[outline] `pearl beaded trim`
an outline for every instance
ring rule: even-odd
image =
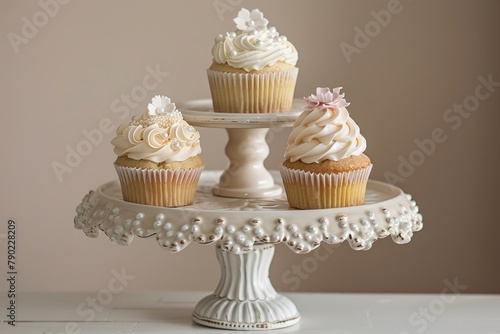
[[[199,203],[185,208],[167,208],[143,206],[144,211],[123,201],[110,200],[98,190],[87,193],[77,208],[77,215],[74,220],[75,227],[84,231],[88,237],[97,237],[101,229],[112,241],[124,245],[130,244],[134,236],[145,237],[155,235],[160,246],[172,252],[179,252],[192,241],[203,244],[209,244],[220,240],[223,250],[238,253],[244,253],[252,249],[255,243],[284,243],[295,253],[306,253],[315,249],[323,242],[330,244],[339,244],[346,240],[353,250],[369,250],[377,239],[390,236],[394,242],[401,244],[409,242],[415,232],[423,229],[422,216],[418,211],[418,207],[409,195],[403,194],[396,199],[377,206],[371,205],[369,209],[353,214],[343,214],[341,209],[332,210],[333,215],[314,215],[315,209],[308,214],[310,221],[302,223],[294,220],[294,215],[265,215],[264,207],[256,207],[256,211],[248,211],[248,204],[242,202],[240,210],[232,209],[225,214],[221,211],[207,211],[205,207],[207,199],[201,198]],[[114,187],[111,183],[101,187]]]

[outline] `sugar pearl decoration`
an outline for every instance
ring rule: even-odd
[[[173,141],[171,145],[172,149],[175,150],[179,150],[182,146],[182,144],[181,143],[177,141]]]
[[[231,57],[235,57],[238,53],[236,50],[232,50],[229,52],[229,56]]]
[[[146,119],[142,118],[136,119],[132,121],[132,125],[140,125],[145,128],[151,125],[156,124],[160,127],[166,129],[170,127],[174,124],[182,121],[183,119],[182,114],[178,111],[173,111],[175,112],[161,114],[163,115],[152,116]]]

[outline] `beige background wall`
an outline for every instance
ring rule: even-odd
[[[136,109],[127,107],[120,112],[129,115],[142,112],[153,94],[165,94],[177,101],[210,97],[205,72],[211,61],[210,51],[215,34],[233,29],[232,19],[241,6],[261,9],[269,20],[298,48],[300,73],[296,93],[299,98],[311,94],[317,86],[344,87],[350,110],[368,141],[368,152],[375,165],[372,178],[386,181],[387,172],[397,175],[402,159],[413,159],[419,166],[400,175],[405,181],[395,183],[414,195],[424,216],[424,228],[409,245],[399,246],[388,240],[378,241],[370,252],[355,252],[345,244],[329,253],[323,248],[309,255],[295,255],[284,246],[278,246],[271,274],[275,286],[282,291],[338,291],[441,292],[448,282],[458,281],[470,293],[500,293],[500,274],[498,242],[500,231],[498,220],[500,85],[479,89],[481,100],[474,97],[481,78],[500,82],[499,48],[500,8],[499,1],[401,1],[397,7],[395,1],[283,1],[227,1],[117,1],[75,0],[46,9],[53,15],[42,14],[41,1],[3,0],[0,4],[0,62],[2,114],[2,139],[0,185],[0,276],[5,275],[7,219],[13,217],[18,224],[18,288],[23,291],[98,290],[106,287],[114,269],[135,276],[126,289],[212,290],[220,274],[212,246],[192,245],[176,256],[162,251],[153,239],[135,239],[129,247],[114,246],[104,235],[92,240],[73,228],[75,209],[86,192],[115,177],[111,144],[113,133],[103,133],[102,141],[92,146],[89,153],[58,180],[52,166],[54,162],[64,163],[68,147],[75,149],[85,137],[84,132],[97,129],[104,118],[116,126],[122,121],[111,107],[126,106],[120,99],[141,87],[149,69],[159,69],[158,86],[138,101]],[[206,168],[221,169],[227,165],[220,144],[227,138],[223,130],[201,129]],[[266,164],[275,170],[281,161],[289,129],[273,131],[269,139],[272,153]],[[423,157],[415,141],[428,142],[436,130],[447,139]],[[394,12],[381,26],[373,15],[389,8]],[[462,116],[448,108],[470,102]],[[366,28],[371,29],[368,39],[356,36]],[[340,44],[352,51],[349,57],[344,56]],[[0,286],[5,290],[5,279],[0,279]]]

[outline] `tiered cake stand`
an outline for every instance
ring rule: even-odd
[[[321,242],[336,244],[347,241],[354,250],[368,250],[377,239],[389,236],[399,245],[409,242],[414,232],[422,229],[422,217],[415,202],[399,188],[379,181],[368,181],[365,205],[335,209],[297,210],[290,208],[282,189],[279,172],[266,170],[263,163],[270,152],[265,139],[270,127],[290,127],[300,112],[300,102],[295,102],[292,112],[285,114],[222,114],[211,111],[211,100],[194,100],[180,107],[186,121],[195,126],[226,128],[229,136],[225,152],[231,163],[225,171],[207,171],[202,174],[194,204],[185,207],[169,208],[142,205],[123,201],[118,181],[109,182],[88,193],[76,210],[75,227],[83,230],[88,237],[97,237],[101,229],[115,243],[128,245],[134,236],[147,237],[155,235],[160,246],[171,252],[181,251],[192,241],[203,244],[216,244],[216,255],[221,267],[221,278],[214,292],[200,301],[194,309],[193,320],[202,325],[218,328],[244,330],[273,329],[290,326],[300,321],[300,314],[291,300],[275,291],[269,279],[269,268],[274,252],[274,244],[283,243],[296,253],[307,253],[320,246]]]

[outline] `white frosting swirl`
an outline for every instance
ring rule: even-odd
[[[298,60],[298,53],[294,46],[289,42],[285,36],[280,36],[274,27],[268,29],[267,24],[257,29],[252,29],[240,30],[222,35],[218,35],[215,40],[215,44],[212,49],[213,61],[219,64],[227,64],[235,68],[241,68],[247,71],[256,70],[260,70],[267,66],[271,66],[280,61],[295,66]]]
[[[160,111],[156,114],[151,112],[152,108],[144,113],[142,117],[120,125],[117,130],[116,136],[111,142],[114,146],[114,152],[119,156],[125,155],[132,159],[139,160],[148,160],[159,163],[164,162],[182,161],[200,154],[201,150],[199,138],[199,133],[183,119],[181,113],[175,109],[175,104],[168,102],[166,105],[171,112],[166,112]]]
[[[347,108],[334,106],[325,108],[323,104],[311,110],[305,109],[297,119],[288,140],[288,145],[285,152],[285,159],[289,160],[293,162],[300,160],[305,163],[318,163],[327,160],[339,161],[350,156],[357,156],[362,154],[366,148],[366,140],[360,133],[360,128],[349,115]]]

